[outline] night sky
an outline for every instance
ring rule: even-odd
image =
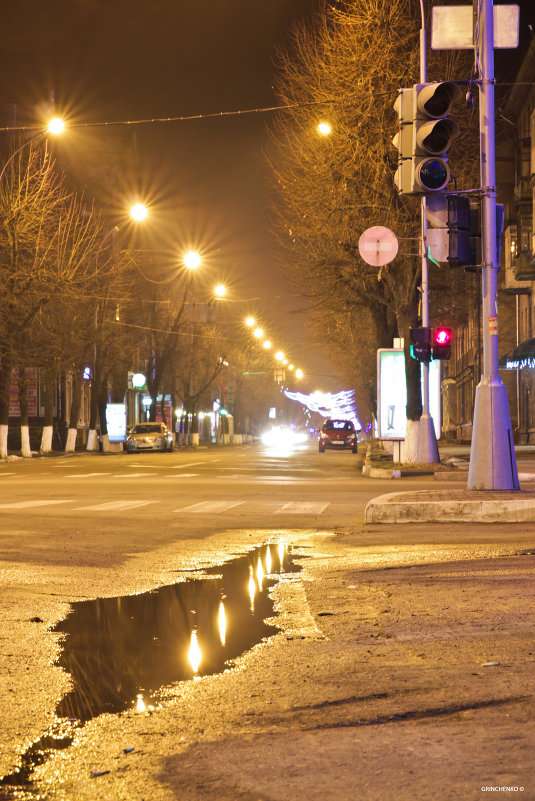
[[[3,67],[0,77],[0,93],[4,101],[16,102],[19,121],[36,122],[35,114],[48,89],[54,88],[57,112],[73,124],[149,119],[259,108],[275,104],[272,88],[276,46],[286,46],[292,22],[310,18],[318,0],[127,0],[19,0],[4,7],[0,37]],[[134,127],[140,158],[139,187],[151,202],[151,218],[163,249],[197,247],[203,251],[210,277],[228,283],[233,299],[262,298],[234,305],[237,314],[253,311],[263,318],[270,338],[286,348],[292,359],[307,369],[314,360],[303,326],[302,303],[278,266],[268,220],[268,170],[262,156],[270,114],[138,125]],[[70,138],[71,158],[79,142],[82,153],[86,142],[106,129],[80,128]]]

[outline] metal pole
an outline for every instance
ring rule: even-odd
[[[482,198],[482,290],[483,334],[483,374],[476,389],[468,488],[475,490],[508,490],[519,489],[519,485],[507,393],[498,371],[497,275],[499,266],[497,262],[494,91],[494,63],[493,0],[479,0],[479,23],[475,38],[475,55],[480,64],[480,154]]]
[[[422,362],[422,413],[419,425],[418,448],[418,463],[427,463],[439,462],[439,456],[434,425],[429,412],[429,362]],[[421,204],[421,221],[422,255],[421,267],[422,327],[429,327],[429,295],[428,272],[427,231],[426,198],[422,195]],[[420,83],[425,83],[427,79],[427,66],[425,16],[423,0],[420,0],[421,18],[420,43]]]

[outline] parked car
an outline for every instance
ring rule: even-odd
[[[158,451],[173,451],[173,435],[164,423],[160,422],[145,422],[136,424],[129,430],[126,440],[126,451],[129,453],[137,451],[153,450]]]
[[[338,450],[351,449],[353,453],[357,453],[358,449],[358,444],[357,433],[352,422],[348,420],[328,419],[324,423],[319,435],[318,445],[320,454],[324,452],[326,448],[330,448]]]

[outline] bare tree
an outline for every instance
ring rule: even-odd
[[[343,0],[316,21],[314,29],[297,28],[290,52],[280,56],[276,85],[281,103],[290,107],[280,114],[272,132],[273,146],[268,154],[274,179],[276,230],[290,272],[310,302],[312,320],[321,338],[333,330],[354,349],[368,379],[356,386],[361,407],[374,409],[375,347],[389,345],[395,328],[405,342],[407,389],[407,418],[406,461],[416,460],[418,422],[421,414],[420,365],[409,356],[409,328],[418,324],[421,260],[419,243],[419,203],[413,198],[399,197],[393,183],[397,153],[390,142],[398,125],[393,107],[399,87],[410,86],[418,81],[420,5],[412,0]],[[400,253],[392,263],[378,270],[363,263],[356,248],[361,232],[377,224],[393,229],[401,242]],[[321,137],[316,126],[322,121],[330,123],[332,135]],[[370,331],[377,337],[375,345],[370,342]],[[370,315],[375,319],[375,332],[370,326]]]
[[[5,163],[0,184],[0,284],[2,288],[2,302],[0,306],[0,458],[6,458],[9,414],[9,397],[12,368],[17,365],[18,349],[25,350],[27,345],[27,335],[37,316],[49,300],[48,282],[51,251],[61,207],[65,200],[65,192],[49,158],[43,155],[35,144],[30,143],[22,149],[14,147],[11,155]]]

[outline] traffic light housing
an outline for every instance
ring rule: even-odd
[[[414,85],[413,161],[412,168],[412,185],[414,193],[427,194],[444,191],[450,180],[450,173],[448,163],[448,152],[452,142],[459,134],[458,124],[448,116],[453,104],[461,95],[461,91],[456,83],[449,81]]]
[[[448,116],[452,106],[462,93],[457,83],[449,81],[418,84],[408,89],[400,89],[394,107],[398,115],[399,130],[392,142],[398,151],[398,166],[394,180],[399,193],[404,194],[425,195],[444,192],[450,180],[450,173],[448,165],[448,152],[453,140],[459,133],[458,124]]]
[[[410,353],[411,357],[420,362],[429,362],[432,357],[432,335],[431,328],[427,327],[420,327],[416,328],[410,328]]]
[[[453,334],[452,329],[442,326],[433,330],[432,335],[432,358],[435,360],[448,360],[451,356],[451,347]]]

